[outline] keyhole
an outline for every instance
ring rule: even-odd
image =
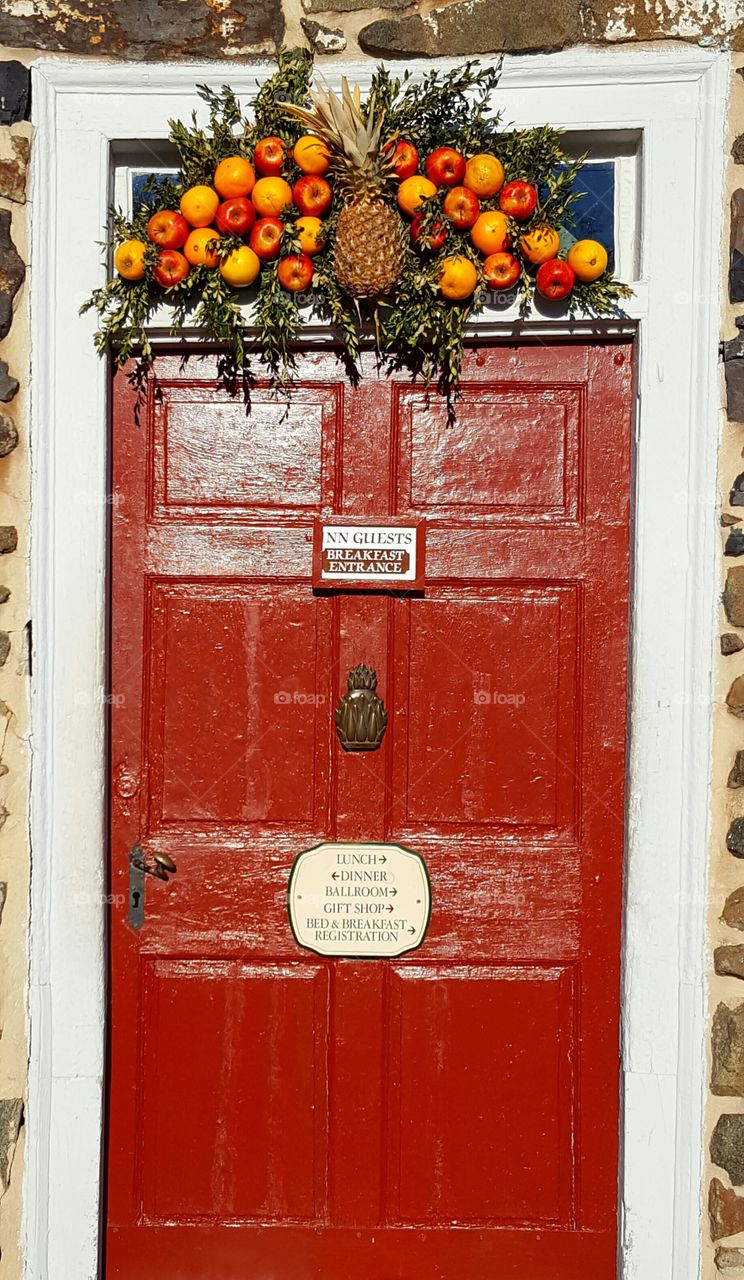
[[[137,910],[139,906],[140,895],[140,891],[136,890],[132,892],[133,906],[133,910]]]

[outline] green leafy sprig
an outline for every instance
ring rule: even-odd
[[[313,75],[313,56],[310,50],[281,48],[277,56],[277,70],[259,89],[254,100],[252,124],[247,122],[244,137],[246,145],[251,148],[264,137],[278,135],[287,146],[292,146],[302,132],[301,126],[285,114],[284,103],[303,105],[308,97]]]
[[[443,74],[435,70],[429,72],[422,82],[414,82],[407,71],[401,79],[394,79],[385,67],[378,67],[371,85],[377,101],[385,107],[390,132],[411,140],[423,156],[440,146],[455,146],[467,155],[489,150],[497,135],[499,116],[491,113],[491,104],[500,76],[500,65],[483,69],[474,61],[469,61],[456,70]]]

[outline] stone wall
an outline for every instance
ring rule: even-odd
[[[735,321],[744,311],[744,84],[740,69],[732,77],[726,198],[729,202],[728,257],[729,268],[722,329],[726,341],[724,367],[727,407],[722,435],[720,468],[722,549],[724,564],[718,693],[715,721],[713,780],[714,797],[710,905],[710,934],[712,944],[710,1090],[708,1146],[710,1168],[704,1277],[722,1275],[734,1280],[744,1277],[744,528],[744,343]]]
[[[577,44],[673,38],[693,41],[729,38],[734,49],[744,49],[744,13],[739,0],[658,0],[653,6],[645,0],[556,0],[551,4],[504,0],[381,0],[376,4],[363,0],[141,0],[127,5],[119,0],[99,0],[94,7],[89,0],[5,0],[0,11],[0,44],[33,50],[134,59],[237,59],[273,49],[278,42],[296,43],[304,30],[323,53],[362,52],[386,56],[416,55],[437,56],[506,51],[514,53],[557,49]]]
[[[29,854],[27,835],[28,751],[28,403],[29,337],[27,287],[22,264],[28,262],[28,215],[26,173],[31,137],[23,99],[26,83],[22,65],[40,54],[140,60],[239,60],[273,51],[278,43],[312,43],[321,57],[371,55],[389,58],[551,50],[582,43],[609,44],[670,38],[725,44],[744,52],[744,14],[740,0],[657,0],[558,0],[551,6],[514,0],[378,0],[229,0],[98,0],[0,0],[0,138],[0,1280],[19,1280],[23,1114],[27,1056],[25,1023]],[[739,360],[735,316],[744,312],[744,80],[733,77],[729,190],[734,193],[734,297],[743,304],[728,306],[724,324],[731,412],[722,445],[723,536],[729,577],[722,612],[719,704],[716,709],[715,802],[710,925],[716,955],[711,957],[712,1037],[709,1142],[710,1230],[705,1232],[704,1280],[721,1275],[744,1280],[744,359]],[[707,516],[691,506],[691,519]]]

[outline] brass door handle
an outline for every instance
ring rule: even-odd
[[[377,679],[376,672],[362,663],[350,670],[347,677],[348,689],[341,699],[335,714],[336,729],[342,746],[347,751],[375,750],[381,745],[388,719],[382,698],[376,693]]]
[[[167,882],[170,876],[176,873],[177,869],[176,865],[168,855],[156,852],[152,856],[152,862],[148,861],[148,856],[139,842],[130,850],[129,859],[131,866],[145,873]]]

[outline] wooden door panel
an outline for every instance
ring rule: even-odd
[[[315,1221],[324,1217],[327,1105],[328,970],[320,965],[248,965],[236,962],[152,958],[145,966],[143,995],[151,1011],[143,1065],[140,1144],[141,1212],[148,1223],[227,1222],[233,1220]]]
[[[252,393],[249,413],[240,396],[228,399],[219,383],[210,381],[162,381],[152,410],[153,433],[150,481],[153,519],[218,519],[229,510],[232,520],[262,512],[318,511],[334,502],[336,448],[340,446],[340,386],[303,387],[289,398],[259,387]]]
[[[301,587],[275,584],[191,583],[171,581],[154,583],[150,594],[151,664],[146,700],[148,735],[149,813],[148,836],[173,823],[192,829],[218,823],[222,834],[234,826],[274,823],[310,827],[327,806],[327,769],[314,767],[328,755],[327,717],[330,692],[327,608]]]
[[[622,876],[632,372],[631,343],[615,341],[484,347],[465,354],[462,396],[454,422],[438,393],[411,386],[402,370],[385,379],[367,357],[359,385],[347,384],[335,355],[319,350],[299,358],[300,386],[289,393],[252,388],[250,411],[218,383],[215,357],[159,356],[140,422],[125,376],[114,382],[111,868],[112,886],[107,1275],[115,1280],[505,1280],[529,1275],[614,1280],[617,1236],[618,1026]],[[287,922],[286,891],[293,860],[305,847],[331,840],[400,840],[425,856],[432,884],[433,918],[422,950],[394,962],[322,959],[297,947]],[[312,524],[315,514],[422,516],[427,520],[427,583],[423,594],[312,592]],[[390,720],[379,752],[344,753],[336,740],[333,716],[350,668],[362,661],[374,666]],[[174,858],[179,870],[167,886],[147,879],[145,922],[137,933],[127,923],[128,851],[137,840]]]
[[[576,1016],[572,970],[563,968],[427,967],[415,964],[394,970],[390,1076],[390,1132],[400,1137],[391,1155],[389,1194],[391,1221],[441,1226],[481,1222],[496,1225],[568,1226],[572,1216],[574,1164],[574,1081]],[[425,1112],[416,1105],[419,1098],[427,1098]]]
[[[397,409],[400,437],[400,469],[397,495],[401,511],[425,515],[428,519],[490,516],[510,520],[575,520],[579,511],[581,456],[581,425],[583,421],[583,386],[563,387],[540,382],[517,390],[512,383],[472,384],[464,380],[455,422],[451,421],[442,398],[411,390],[398,391]]]
[[[538,588],[530,582],[462,591],[434,588],[422,599],[401,604],[397,611],[409,614],[402,626],[399,662],[407,678],[398,695],[395,746],[405,758],[395,767],[404,774],[402,829],[425,825],[430,831],[443,823],[464,832],[486,825],[494,836],[500,827],[554,836],[572,826],[576,804],[577,706],[576,683],[577,586],[546,583]],[[445,670],[447,681],[433,679],[433,672]]]
[[[143,1229],[114,1225],[108,1235],[108,1271],[119,1280],[142,1277],[143,1246],[153,1275],[159,1280],[216,1280],[214,1259],[219,1258],[219,1280],[355,1280],[421,1280],[462,1280],[466,1276],[499,1280],[519,1280],[544,1274],[551,1280],[575,1280],[579,1277],[614,1277],[617,1273],[617,1233],[614,1227],[603,1232],[554,1230],[544,1228],[498,1229],[354,1228],[328,1227],[324,1229],[268,1224],[250,1235],[233,1227],[184,1226],[178,1229],[186,1265],[174,1254],[174,1231],[169,1225],[146,1228],[147,1244],[143,1245]]]

